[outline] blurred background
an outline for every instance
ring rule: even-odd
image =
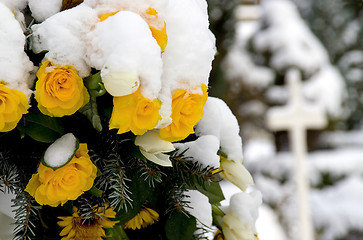
[[[287,131],[273,132],[266,126],[266,113],[273,107],[286,105],[288,98],[285,76],[288,70],[295,68],[300,71],[302,78],[302,92],[306,101],[321,107],[328,119],[328,125],[322,130],[308,130],[307,135],[307,170],[311,188],[310,199],[315,231],[315,240],[348,240],[363,239],[363,95],[363,5],[363,1],[357,0],[208,0],[211,28],[217,39],[218,54],[214,60],[210,83],[210,95],[224,99],[239,120],[243,143],[245,164],[255,179],[256,188],[262,192],[264,202],[257,225],[260,240],[291,240],[298,239],[297,205],[296,200],[294,162]]]

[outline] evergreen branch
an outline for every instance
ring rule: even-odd
[[[37,220],[37,214],[36,210],[40,208],[33,205],[34,201],[29,194],[25,192],[20,189],[17,189],[16,194],[16,198],[12,200],[14,204],[13,206],[18,206],[15,212],[15,224],[16,226],[14,230],[14,236],[13,240],[30,240],[37,235],[35,233],[36,226],[34,222]]]
[[[18,168],[15,164],[8,161],[9,157],[4,153],[0,153],[0,192],[7,193],[14,193],[16,197],[12,200],[13,204],[12,207],[17,207],[15,211],[15,219],[14,240],[29,240],[36,235],[34,231],[36,228],[35,222],[37,214],[36,209],[39,209],[39,207],[34,206],[34,201],[30,195],[22,190],[25,188],[24,184],[25,180],[21,178],[25,174],[21,174]]]
[[[132,200],[129,195],[130,193],[126,182],[131,180],[127,178],[127,177],[123,166],[119,156],[116,154],[112,154],[109,159],[104,159],[98,160],[102,165],[101,169],[103,173],[97,182],[97,187],[103,191],[111,207],[113,207],[116,212],[124,208],[127,211],[128,206],[132,207]]]
[[[140,175],[144,180],[144,181],[148,182],[148,183],[151,188],[155,188],[155,182],[160,183],[162,182],[162,175],[166,175],[162,172],[161,172],[159,168],[155,165],[155,167],[153,168],[149,167],[145,162],[140,159],[136,159],[136,161],[140,167],[139,171],[138,171]]]

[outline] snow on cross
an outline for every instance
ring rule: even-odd
[[[267,124],[270,129],[275,131],[286,130],[289,132],[289,137],[296,162],[295,166],[298,197],[300,235],[302,240],[314,240],[313,227],[310,211],[310,207],[308,194],[309,190],[309,183],[306,177],[305,156],[307,151],[306,140],[306,129],[318,129],[323,128],[326,124],[326,117],[319,105],[314,105],[305,101],[302,95],[300,83],[301,76],[297,69],[292,69],[287,72],[286,79],[288,85],[289,97],[287,105],[283,107],[272,107],[267,113]]]

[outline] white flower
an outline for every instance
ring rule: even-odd
[[[253,178],[246,168],[240,163],[232,160],[228,160],[227,158],[221,157],[220,167],[222,171],[220,174],[221,176],[222,177],[233,184],[238,187],[243,191],[245,191],[248,186],[254,184]]]
[[[160,139],[158,132],[155,130],[154,130],[146,132],[144,135],[137,136],[135,140],[135,145],[140,147],[140,152],[149,160],[157,164],[163,166],[170,167],[173,165],[172,164],[169,158],[169,155],[163,153],[169,152],[175,150],[175,149],[172,143],[164,140]]]
[[[127,72],[112,72],[107,69],[103,68],[101,72],[101,78],[107,92],[116,97],[131,94],[136,91],[139,87],[140,85],[140,81],[138,76],[134,74]]]
[[[230,200],[230,204],[226,211],[226,215],[222,218],[223,222],[222,228],[224,236],[229,240],[254,240],[258,239],[255,227],[255,223],[258,217],[258,209],[262,202],[262,194],[258,191],[254,191],[250,193],[241,192],[233,195]]]

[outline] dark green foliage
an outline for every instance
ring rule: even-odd
[[[192,240],[193,238],[193,234],[196,229],[196,221],[195,217],[191,216],[191,215],[179,212],[177,212],[172,214],[166,223],[165,228],[167,239],[172,240]]]

